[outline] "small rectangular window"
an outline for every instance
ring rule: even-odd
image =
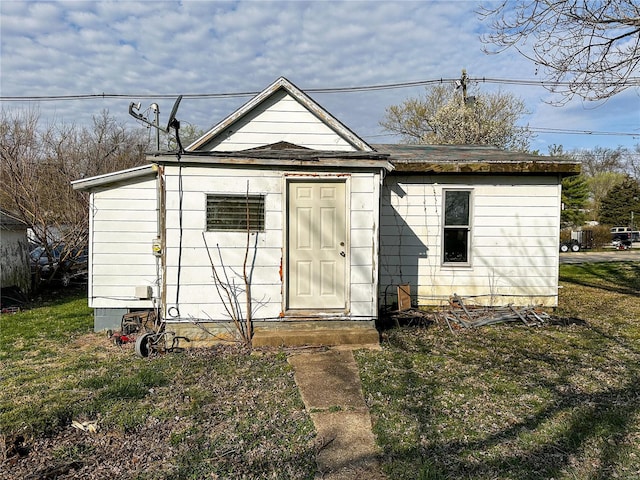
[[[446,190],[444,193],[444,214],[443,253],[444,263],[469,263],[470,241],[470,204],[471,192],[466,190]]]
[[[207,207],[206,225],[207,231],[264,231],[264,207],[265,195],[248,195],[244,194],[232,195],[223,195],[207,194]]]

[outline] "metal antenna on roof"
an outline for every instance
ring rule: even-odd
[[[167,134],[170,128],[174,128],[175,130],[176,139],[180,154],[184,151],[181,143],[179,135],[180,123],[176,118],[177,111],[182,98],[181,94],[176,100],[170,114],[166,129]]]
[[[166,128],[161,127],[159,121],[159,106],[155,103],[151,104],[150,108],[155,112],[155,118],[153,122],[148,119],[144,114],[139,112],[141,105],[140,103],[131,102],[129,106],[129,114],[138,120],[156,129],[156,134],[157,150],[160,151],[160,131],[167,133],[169,133],[170,128],[174,128],[176,133],[176,140],[181,153],[183,150],[179,136],[180,123],[176,118],[177,111],[182,98],[181,94],[176,100],[171,111]]]

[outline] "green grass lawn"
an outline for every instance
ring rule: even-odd
[[[450,332],[446,325],[385,331],[382,351],[358,351],[356,355],[378,442],[383,453],[382,464],[390,479],[640,479],[640,266],[633,263],[561,265],[560,309],[555,314],[565,321],[535,329],[513,324]],[[315,432],[295,385],[292,371],[283,352],[252,352],[229,346],[141,359],[135,356],[132,346],[117,347],[103,335],[92,333],[92,317],[85,298],[76,296],[0,318],[0,478],[64,478],[64,471],[79,478],[176,479],[231,478],[312,479],[315,473]],[[71,428],[71,421],[95,421],[100,431],[94,434]]]
[[[446,325],[435,325],[426,329],[406,328],[386,332],[382,353],[362,351],[357,354],[365,395],[373,416],[374,432],[383,451],[383,466],[390,479],[514,479],[518,480],[561,479],[640,479],[640,265],[634,263],[561,265],[560,309],[556,314],[566,320],[556,325],[533,328],[511,324],[450,333]]]
[[[0,478],[58,478],[56,474],[74,471],[79,478],[177,479],[228,478],[279,478],[312,479],[315,471],[315,430],[301,400],[284,353],[249,352],[232,346],[178,353],[143,359],[136,356],[132,344],[117,347],[103,334],[92,333],[92,317],[85,298],[69,298],[50,305],[0,318]],[[98,433],[78,431],[70,426],[72,422],[98,422]],[[14,442],[29,452],[22,457],[15,454]]]

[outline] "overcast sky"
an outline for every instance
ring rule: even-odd
[[[486,27],[475,12],[479,2],[462,0],[407,2],[370,1],[364,2],[282,2],[144,1],[46,2],[1,0],[0,5],[1,29],[1,94],[3,109],[24,109],[25,102],[8,101],[8,97],[34,97],[115,94],[123,97],[38,101],[42,120],[89,125],[93,116],[106,109],[118,121],[136,126],[136,122],[128,113],[129,103],[141,101],[143,113],[153,102],[160,104],[161,122],[165,121],[177,95],[258,92],[283,75],[303,90],[380,85],[459,78],[464,67],[472,78],[541,80],[534,65],[512,50],[495,55],[484,55],[479,37]],[[531,113],[521,123],[537,128],[595,132],[576,134],[539,132],[530,147],[546,154],[550,144],[562,144],[566,150],[581,148],[631,146],[640,143],[640,88],[629,89],[601,105],[575,100],[563,107],[554,107],[544,102],[558,99],[541,87],[478,83],[481,92],[499,89],[522,97]],[[424,86],[345,93],[309,93],[311,97],[369,143],[391,143],[399,140],[378,126],[387,106],[424,93]],[[206,130],[249,100],[250,96],[184,98],[176,118]],[[598,132],[635,134],[631,135],[597,135]]]

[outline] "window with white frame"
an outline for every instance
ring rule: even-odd
[[[471,190],[444,190],[443,252],[443,262],[446,264],[465,263],[469,263],[469,259],[471,243]]]
[[[207,231],[264,231],[264,211],[265,195],[227,194],[207,194],[206,203],[206,227]]]

